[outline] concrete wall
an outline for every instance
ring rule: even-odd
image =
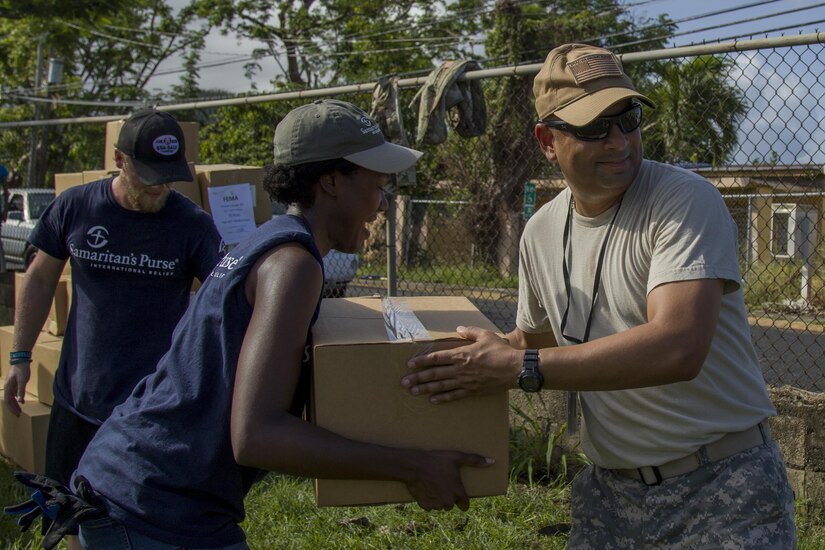
[[[788,386],[768,388],[778,414],[770,420],[771,433],[783,452],[790,481],[798,499],[812,510],[825,511],[825,420],[825,394],[805,391]],[[520,391],[510,391],[511,403],[522,411],[528,412],[553,434],[566,420],[566,393],[558,391],[543,392],[538,396],[529,396]],[[516,424],[524,421],[516,415],[511,412],[511,423]]]
[[[791,483],[798,498],[813,508],[825,511],[825,420],[825,394],[809,392],[788,386],[770,388],[772,401],[777,409],[778,415],[772,419],[770,424],[773,435],[782,449]]]

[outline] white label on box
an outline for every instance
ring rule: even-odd
[[[224,242],[230,245],[239,243],[251,234],[255,229],[255,223],[253,207],[253,198],[250,184],[246,183],[232,185],[209,187],[208,192],[209,206],[217,228]]]

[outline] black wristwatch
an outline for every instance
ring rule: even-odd
[[[539,392],[542,388],[544,380],[539,368],[539,353],[537,349],[527,349],[524,354],[522,370],[518,378],[518,385],[523,391],[532,393]]]

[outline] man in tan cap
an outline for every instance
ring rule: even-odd
[[[521,244],[517,327],[506,336],[510,346],[491,333],[464,327],[459,332],[476,343],[453,351],[437,352],[411,360],[410,367],[426,368],[404,378],[401,384],[415,394],[430,394],[433,402],[443,402],[506,387],[532,392],[549,389],[581,393],[567,402],[582,406],[582,447],[593,464],[573,483],[571,548],[710,548],[729,547],[790,548],[796,546],[792,496],[781,453],[769,433],[767,418],[775,415],[751,341],[737,261],[737,229],[717,189],[695,173],[644,159],[641,139],[642,105],[655,105],[635,89],[616,56],[602,48],[570,43],[551,51],[533,84],[538,114],[535,136],[545,157],[559,166],[569,187],[537,212],[526,225]]]

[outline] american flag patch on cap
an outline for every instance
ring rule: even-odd
[[[614,56],[610,54],[593,54],[587,55],[568,63],[568,67],[572,73],[576,83],[580,85],[586,82],[597,78],[613,76],[622,76],[623,72],[618,62]]]

